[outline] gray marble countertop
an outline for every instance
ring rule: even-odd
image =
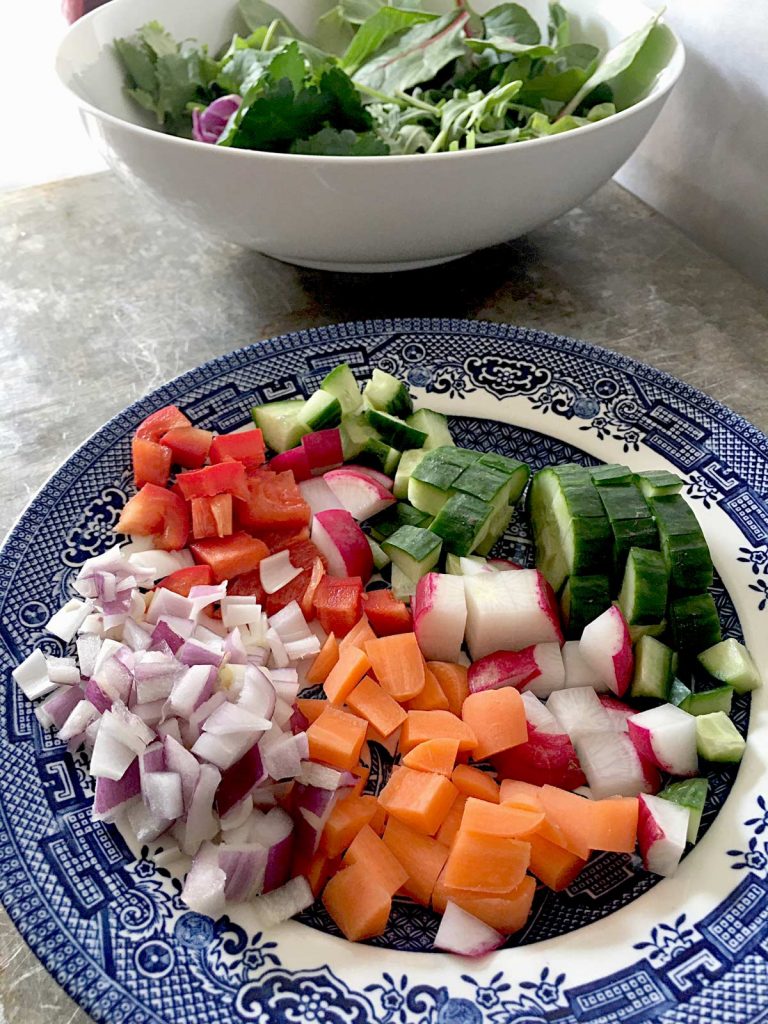
[[[111,175],[101,174],[0,196],[0,356],[4,372],[0,427],[0,536],[4,535],[34,492],[76,446],[120,409],[173,376],[243,344],[292,330],[344,320],[391,316],[453,316],[503,321],[575,336],[618,350],[668,371],[721,400],[763,429],[768,429],[768,295],[686,239],[676,228],[613,183],[603,188],[585,204],[530,236],[441,267],[398,275],[334,275],[294,268],[239,248],[203,238],[119,184]],[[0,1024],[87,1024],[88,1019],[50,978],[0,910]]]

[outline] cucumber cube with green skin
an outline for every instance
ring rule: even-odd
[[[706,800],[708,789],[708,779],[697,777],[672,783],[659,793],[660,797],[685,808],[689,810],[687,841],[692,844],[696,843],[698,836],[702,815]]]
[[[646,635],[658,638],[664,636],[668,628],[668,624],[666,619],[656,623],[645,625],[628,625],[631,641],[634,645],[641,637]]]
[[[652,498],[672,495],[680,492],[683,485],[682,479],[675,474],[665,470],[652,470],[636,474],[634,478],[643,495],[647,498]]]
[[[579,639],[585,626],[595,619],[611,605],[610,588],[608,575],[571,576],[564,585],[560,598],[560,605],[567,639]]]
[[[666,610],[668,590],[668,580],[665,560],[660,552],[636,547],[631,547],[628,553],[618,603],[628,624],[633,625],[642,625],[660,621],[664,616]]]
[[[268,403],[251,409],[252,418],[256,426],[261,429],[266,446],[276,453],[281,453],[297,446],[304,435],[312,431],[300,421],[300,415],[305,405],[304,399],[298,398]]]
[[[313,431],[331,428],[338,425],[341,420],[342,408],[338,399],[323,390],[318,390],[307,400],[299,416],[300,421],[307,427],[308,431]]]
[[[463,470],[453,483],[452,487],[454,491],[466,493],[498,506],[508,504],[508,499],[510,487],[510,480],[507,475],[480,463],[476,463]]]
[[[630,692],[632,698],[650,698],[663,701],[668,699],[672,677],[672,650],[655,638],[646,635],[639,640],[635,648],[635,659],[633,679]]]
[[[720,642],[722,638],[719,618],[713,597],[710,593],[675,598],[670,602],[668,611],[670,627],[675,648],[683,655],[694,655]]]
[[[429,529],[443,539],[446,550],[458,555],[468,555],[474,551],[494,511],[491,505],[472,496],[457,492],[447,500],[432,523]]]
[[[593,481],[598,487],[615,486],[630,484],[633,479],[633,475],[630,469],[626,466],[618,464],[604,464],[590,468],[590,474]]]
[[[419,448],[423,446],[427,436],[426,433],[410,426],[402,420],[376,409],[370,409],[365,414],[370,424],[379,434],[384,441],[393,447],[401,450]]]
[[[432,515],[436,515],[450,496],[454,482],[463,472],[462,468],[446,461],[442,454],[443,448],[430,451],[416,466],[412,472],[408,487],[408,499],[414,506]]]
[[[710,587],[713,581],[714,569],[709,548],[703,536],[689,535],[680,537],[663,537],[661,543],[661,549],[667,568],[672,588],[676,594],[698,593]]]
[[[395,377],[377,368],[373,370],[371,378],[363,390],[363,394],[372,408],[389,414],[395,417],[406,418],[413,413],[413,403],[406,385]],[[403,447],[416,447],[416,445],[407,445]]]
[[[648,505],[657,522],[658,528],[661,536],[696,536],[701,534],[701,528],[693,510],[682,495],[677,494],[648,498]]]
[[[382,548],[396,566],[407,576],[417,581],[437,564],[441,553],[442,541],[436,534],[427,529],[407,525],[401,527],[382,544]]]
[[[341,407],[342,416],[358,413],[362,407],[362,399],[358,383],[348,364],[340,364],[326,376],[319,388],[337,399]]]
[[[370,536],[365,536],[370,547],[374,566],[377,571],[380,571],[388,565],[389,565],[391,560],[378,543]]]
[[[380,435],[369,423],[364,414],[344,415],[341,420],[340,431],[344,461],[351,461],[355,459],[370,440],[381,441]]]
[[[484,530],[476,543],[475,550],[479,555],[487,556],[493,547],[506,531],[512,518],[512,508],[505,504],[496,507]]]
[[[704,715],[720,711],[730,715],[734,690],[729,686],[721,686],[713,689],[691,692],[677,704],[681,709],[694,716]]]
[[[391,571],[391,586],[394,597],[398,600],[406,603],[410,602],[416,591],[418,580],[413,580],[400,569],[397,565],[393,563]]]
[[[430,449],[446,446],[454,446],[446,416],[429,409],[417,409],[406,421],[408,425],[422,431],[427,435],[423,448]]]
[[[354,457],[358,464],[376,469],[388,476],[394,476],[400,460],[400,452],[374,437],[369,437]]]
[[[722,710],[715,713],[697,716],[696,723],[697,749],[699,756],[710,762],[721,763],[736,763],[741,760],[746,744],[744,739],[740,734],[729,717]]]
[[[479,453],[472,450],[455,447],[444,446],[433,450],[439,461],[445,462],[462,469],[479,461],[481,457]]]
[[[634,484],[598,488],[599,495],[608,517],[613,535],[613,545],[612,550],[614,578],[617,584],[623,575],[629,551],[632,547],[655,549],[660,545],[654,519],[643,497]]]
[[[515,459],[508,458],[497,453],[485,453],[479,457],[478,462],[483,466],[489,467],[510,477],[514,477],[518,475],[521,470],[530,470],[527,464]]]
[[[430,517],[426,514],[404,502],[399,502],[383,511],[369,521],[367,525],[373,538],[380,543],[392,535],[403,525],[421,526],[426,527],[430,521]]]
[[[708,673],[716,679],[729,685],[738,693],[745,693],[761,687],[762,682],[757,666],[745,646],[734,638],[729,638],[701,652],[698,656],[698,660]]]
[[[394,481],[393,494],[398,498],[403,500],[408,498],[408,489],[410,480],[413,473],[416,468],[425,457],[427,453],[427,449],[410,449],[403,452],[400,459]]]
[[[668,700],[671,703],[680,706],[693,695],[691,689],[684,683],[680,679],[675,677],[673,679],[669,689]]]

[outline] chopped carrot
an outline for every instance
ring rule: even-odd
[[[504,779],[500,785],[500,800],[502,804],[509,803],[528,808],[537,809],[542,807],[540,796],[540,787],[523,781]]]
[[[530,843],[501,836],[465,831],[462,827],[457,834],[451,848],[446,866],[445,883],[448,890],[458,889],[484,893],[490,895],[512,891],[518,886],[524,877],[530,861]]]
[[[418,744],[434,738],[455,738],[459,740],[459,751],[473,751],[477,744],[477,737],[472,729],[458,717],[448,711],[416,711],[408,711],[406,720],[403,725],[400,740],[400,751],[405,754]]]
[[[376,874],[370,871],[366,863],[360,862],[338,872],[328,883],[323,894],[323,904],[333,920],[348,940],[357,941],[382,934],[385,930],[391,909],[391,897]]]
[[[369,676],[365,676],[347,696],[347,703],[352,710],[365,719],[383,736],[389,736],[405,721],[406,713],[402,707],[374,680]]]
[[[531,835],[529,839],[531,850],[529,870],[546,886],[556,892],[566,889],[574,880],[586,864],[586,860],[539,835]]]
[[[345,649],[340,648],[338,661],[331,670],[324,683],[323,688],[330,703],[336,706],[340,706],[365,675],[370,667],[370,663],[364,651],[353,646]]]
[[[339,868],[340,858],[331,858],[323,849],[318,849],[310,858],[301,853],[294,853],[291,876],[305,875],[315,897],[319,895],[329,878],[333,876]]]
[[[476,761],[526,742],[528,735],[524,704],[518,691],[510,686],[495,690],[487,690],[471,694],[465,699],[462,711],[462,719],[478,737],[478,742],[473,752]]]
[[[381,836],[383,834],[388,818],[387,810],[379,803],[377,803],[377,809],[370,823],[370,826],[377,835]]]
[[[525,876],[518,887],[509,893],[491,895],[486,895],[454,889],[449,892],[445,886],[443,873],[439,879],[433,892],[432,907],[439,915],[444,913],[449,900],[503,934],[512,934],[524,926],[529,916],[536,886],[533,877]]]
[[[479,769],[460,764],[455,767],[451,777],[453,784],[465,795],[495,803],[500,803],[500,790],[499,785],[490,774]]]
[[[425,671],[425,683],[423,691],[406,704],[407,710],[449,710],[449,704],[434,674],[426,666]]]
[[[307,731],[310,758],[325,763],[342,770],[352,770],[359,760],[360,753],[366,734],[366,724],[363,720],[334,707],[325,702],[326,706],[323,712],[310,726]]]
[[[395,756],[398,750],[401,731],[400,726],[392,733],[388,736],[382,735],[374,726],[369,724],[367,732],[367,741],[374,742],[383,747],[391,757]]]
[[[396,818],[422,834],[434,835],[440,827],[457,795],[457,790],[449,780],[442,775],[413,770],[403,765],[394,769],[386,785],[379,794],[379,802],[389,815]]]
[[[370,775],[370,767],[360,762],[351,769],[352,774],[356,776],[358,780],[352,789],[352,793],[358,796],[362,795]]]
[[[325,699],[319,698],[312,699],[308,698],[298,698],[296,701],[297,708],[310,724],[314,722],[323,712],[328,707],[328,703]]]
[[[360,651],[365,651],[365,643],[370,640],[376,639],[376,635],[371,628],[367,618],[364,614],[359,621],[339,643],[340,652],[349,647],[357,647]]]
[[[436,835],[436,839],[442,844],[447,847],[451,846],[460,827],[467,799],[466,795],[459,793]]]
[[[453,772],[458,749],[458,740],[449,738],[435,738],[419,744],[403,756],[402,763],[407,767],[421,771],[436,773],[451,778]]]
[[[614,797],[590,802],[589,814],[592,826],[592,837],[589,845],[594,850],[622,853],[634,853],[637,841],[638,799],[634,797]]]
[[[408,881],[408,874],[385,843],[369,825],[365,825],[359,832],[349,847],[344,857],[344,865],[348,866],[359,862],[365,865],[370,872],[374,874],[391,897]]]
[[[449,710],[454,714],[460,717],[464,700],[469,694],[468,671],[466,666],[443,662],[428,662],[427,666],[435,677],[448,702]]]
[[[360,830],[371,821],[377,811],[377,801],[375,796],[360,796],[350,795],[336,803],[326,823],[321,840],[321,846],[330,857],[340,856],[351,843]]]
[[[310,667],[306,677],[306,682],[312,684],[323,683],[338,660],[339,654],[339,645],[334,633],[330,632],[323,646]]]
[[[383,637],[368,641],[364,646],[378,682],[395,700],[401,703],[413,699],[423,690],[425,683],[425,665],[415,636],[412,632]]]
[[[538,811],[506,805],[498,805],[471,797],[467,800],[461,825],[462,830],[485,834],[527,839],[530,834],[536,830],[545,817],[543,809]]]
[[[402,887],[402,892],[423,906],[429,906],[435,885],[448,857],[448,849],[433,839],[418,833],[394,818],[389,818],[383,836],[384,842],[408,874],[408,880]]]
[[[562,834],[565,848],[582,859],[587,859],[591,850],[590,841],[589,800],[576,794],[548,785],[541,787],[540,796],[548,821],[559,829]]]

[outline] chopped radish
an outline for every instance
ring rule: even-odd
[[[274,456],[270,461],[269,466],[276,473],[287,471],[293,472],[294,479],[298,482],[310,479],[311,471],[306,451],[303,446],[299,446]]]
[[[463,577],[437,573],[428,573],[418,581],[412,604],[414,629],[421,651],[427,660],[455,662],[460,653],[467,615]]]
[[[434,948],[461,955],[476,957],[482,956],[495,950],[504,944],[505,936],[449,900],[434,939]]]
[[[394,480],[385,474],[368,466],[364,466],[354,463],[348,464],[344,467],[346,469],[368,477],[376,482],[385,489],[391,491],[394,485]]]
[[[638,843],[644,866],[649,871],[664,876],[672,875],[677,867],[685,849],[690,811],[685,807],[655,796],[643,794],[639,799],[638,834]]]
[[[580,642],[579,650],[583,658],[592,668],[598,682],[604,684],[619,697],[623,696],[629,686],[632,679],[634,663],[630,633],[625,619],[620,609],[614,604],[584,628]]]
[[[696,732],[696,717],[671,704],[663,704],[630,717],[628,721],[629,736],[641,757],[664,771],[680,776],[692,776],[697,773],[698,767]]]
[[[607,694],[599,694],[599,700],[609,719],[610,727],[619,732],[628,732],[628,719],[636,714],[636,710],[621,701]]]
[[[606,731],[610,728],[608,716],[597,695],[591,687],[583,687],[555,691],[547,701],[547,708],[554,716],[562,728],[575,743],[581,732]]]
[[[575,640],[565,641],[562,649],[565,672],[565,688],[584,687],[591,687],[597,692],[608,692],[608,685],[597,680],[595,672],[583,656],[580,650],[580,642]]]
[[[609,729],[596,732],[583,730],[574,741],[580,762],[594,799],[616,796],[635,796],[646,791],[646,782],[642,764],[632,743],[627,735]]]
[[[372,554],[366,536],[349,512],[342,510],[326,510],[313,517],[311,533],[312,540],[326,560],[330,575],[340,577],[360,577],[365,584],[373,572]]]
[[[529,723],[528,730],[528,741],[493,757],[492,761],[500,777],[516,779],[536,785],[552,785],[567,790],[573,790],[586,782],[575,747],[566,733],[543,731]]]
[[[535,728],[538,732],[556,735],[563,734],[563,730],[552,713],[533,693],[526,691],[521,694],[529,727]]]
[[[389,490],[370,477],[346,468],[341,468],[325,473],[323,479],[349,513],[358,521],[367,519],[393,504],[396,500]]]
[[[556,599],[551,587],[538,570],[521,570],[516,572],[496,572],[464,577],[468,613],[466,637],[472,658],[477,659],[498,650],[517,651],[536,643],[563,642]]]
[[[309,468],[313,476],[321,474],[342,464],[344,460],[341,436],[338,427],[321,430],[317,430],[305,435],[302,439],[302,446],[306,455]]]
[[[518,563],[507,559],[497,559],[488,559],[488,565],[497,571],[516,571],[521,570],[525,567]]]
[[[299,487],[302,496],[309,506],[313,515],[323,511],[345,509],[343,504],[322,477],[316,477],[300,482]]]
[[[560,645],[556,643],[540,643],[533,646],[533,658],[537,667],[537,673],[525,686],[526,691],[542,699],[548,697],[551,693],[564,688],[565,684],[565,674]]]

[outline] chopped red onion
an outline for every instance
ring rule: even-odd
[[[171,717],[163,720],[155,726],[156,731],[161,738],[168,736],[174,738],[177,742],[181,743],[181,733],[179,724],[179,720],[175,717]]]
[[[268,851],[257,843],[239,844],[235,845],[227,843],[218,846],[218,863],[227,876],[225,891],[226,899],[235,902],[246,901],[263,891],[265,874],[268,863]]]
[[[80,672],[75,658],[71,657],[47,657],[46,659],[48,676],[50,680],[58,685],[76,685],[80,683]]]
[[[102,641],[100,636],[93,634],[85,634],[78,637],[76,644],[77,654],[81,672],[84,677],[89,678],[92,674],[95,668],[99,652],[102,645]]]
[[[84,635],[97,634],[101,637],[105,630],[102,614],[92,613],[85,618],[77,631],[78,635]]]
[[[253,901],[252,906],[257,911],[262,927],[270,927],[288,920],[304,910],[308,909],[314,901],[314,895],[305,877],[299,876],[290,880],[284,885],[270,893],[261,896]]]
[[[109,822],[113,822],[119,813],[123,811],[128,803],[134,801],[140,792],[141,787],[138,759],[134,759],[120,779],[115,781],[104,777],[96,778],[93,812],[94,819]]]
[[[125,702],[130,694],[133,681],[131,673],[118,657],[111,657],[97,665],[91,678],[96,681],[102,690],[114,700],[119,699]]]
[[[263,671],[249,664],[246,668],[237,702],[237,706],[259,717],[271,720],[273,716],[277,697],[274,685]]]
[[[189,807],[183,841],[180,848],[189,856],[194,856],[203,842],[214,838],[219,829],[217,821],[213,813],[213,803],[217,788],[221,780],[221,774],[215,767],[206,764],[201,766],[200,773]]]
[[[75,707],[59,730],[59,737],[63,742],[83,733],[90,724],[99,717],[99,712],[89,700],[82,699]]]
[[[212,650],[210,646],[206,645],[195,639],[190,639],[185,641],[181,648],[176,652],[178,660],[183,664],[190,665],[209,665],[217,668],[221,665],[223,658],[222,653]]]
[[[269,618],[269,626],[275,630],[283,643],[301,640],[312,637],[312,633],[308,625],[299,605],[296,601],[292,601],[282,609]]]
[[[308,753],[308,748],[306,743],[302,741],[306,734],[295,735],[291,733],[282,734],[274,730],[270,730],[261,737],[259,743],[263,764],[269,776],[276,781],[282,781],[295,778],[301,769],[302,757],[306,757]]]
[[[136,704],[132,709],[135,715],[150,727],[156,727],[162,718],[166,704],[165,698],[144,703]]]
[[[295,567],[290,560],[290,552],[286,549],[262,559],[259,565],[261,585],[267,594],[272,594],[281,589],[302,573],[301,568]]]
[[[168,714],[177,714],[183,719],[190,719],[193,712],[209,699],[213,686],[212,671],[210,667],[205,665],[197,665],[188,667],[183,675],[176,680],[168,701]]]
[[[182,723],[182,735],[185,746],[191,747],[200,734],[202,725],[208,716],[220,705],[226,701],[226,695],[219,691],[212,694],[209,698],[198,705],[187,721]]]
[[[151,635],[151,641],[150,650],[156,650],[162,644],[166,645],[175,654],[184,643],[184,638],[173,630],[168,624],[166,620],[159,620]]]
[[[353,773],[338,770],[322,764],[305,760],[302,766],[301,772],[297,776],[297,783],[308,788],[334,791],[340,788],[350,787],[355,785],[358,779]]]
[[[308,729],[310,724],[309,721],[297,706],[294,706],[293,712],[289,724],[291,731],[295,734],[304,732]]]
[[[284,646],[288,657],[292,661],[298,661],[313,658],[319,653],[321,646],[315,635],[299,640],[286,642]]]
[[[116,781],[121,778],[136,756],[136,752],[118,740],[113,733],[103,727],[105,718],[110,715],[112,711],[106,711],[101,719],[101,724],[96,735],[90,762],[90,774],[96,778],[103,777]]]
[[[122,637],[124,643],[135,651],[144,650],[148,649],[152,643],[150,634],[146,629],[132,618],[127,618],[123,626]],[[90,639],[82,636],[78,641],[78,656],[79,658],[80,643],[82,639]],[[85,671],[81,658],[81,668]]]
[[[115,700],[111,709],[102,715],[102,726],[100,732],[105,731],[110,733],[122,743],[134,750],[136,754],[141,754],[154,739],[154,731],[143,722],[124,705],[122,701]]]
[[[281,668],[287,667],[289,664],[288,656],[284,646],[277,632],[274,628],[269,628],[267,632],[267,639],[271,652],[272,657],[276,667]]]
[[[141,778],[142,795],[152,814],[171,820],[179,818],[183,813],[183,803],[181,779],[179,775],[173,772],[165,771],[144,772]]]
[[[74,637],[79,627],[87,616],[93,611],[94,605],[92,600],[88,599],[81,601],[73,598],[64,605],[49,621],[46,626],[47,631],[58,637],[68,644]]]
[[[139,800],[128,806],[126,817],[128,825],[136,837],[139,843],[146,843],[151,842],[167,831],[172,821],[154,815],[143,801]]]
[[[284,730],[288,728],[293,712],[293,704],[286,701],[277,696],[275,708],[272,717],[272,726],[280,730]]]
[[[48,668],[44,653],[37,647],[23,662],[12,671],[12,677],[28,699],[33,700],[53,692],[56,688],[57,684],[51,681],[48,674]]]
[[[190,552],[186,549],[174,551],[157,550],[150,548],[143,551],[131,551],[126,559],[132,570],[139,570],[148,584],[153,585],[159,580],[178,570],[194,565],[194,560]]]
[[[222,814],[219,807],[220,823],[222,832],[227,832],[238,828],[243,825],[250,818],[253,808],[253,802],[251,797],[247,796],[234,805],[226,814]]]
[[[224,912],[226,875],[219,865],[219,849],[207,841],[199,850],[187,875],[181,895],[182,900],[192,911],[217,919]]]
[[[289,668],[287,669],[274,669],[268,670],[268,674],[274,689],[278,696],[289,702],[295,701],[299,691],[298,673],[295,669]]]
[[[260,752],[257,745],[253,745],[234,765],[223,773],[216,799],[218,812],[221,816],[225,815],[242,800],[249,796],[257,786],[267,778],[262,763]]]
[[[256,601],[255,597],[247,597],[227,596],[221,603],[222,621],[227,630],[239,626],[244,626],[260,622],[263,613],[261,607]]]
[[[113,698],[104,692],[97,682],[91,678],[86,685],[85,692],[85,698],[95,706],[100,715],[111,708],[113,702]]]
[[[242,707],[225,701],[207,718],[202,727],[204,732],[220,736],[245,733],[250,733],[256,737],[262,733],[272,728],[272,722],[268,719],[259,717]]]
[[[159,618],[170,616],[188,619],[193,618],[193,605],[190,600],[166,588],[162,588],[153,592],[152,601],[146,613],[147,621],[155,624]]]
[[[81,686],[61,686],[53,693],[39,706],[35,709],[35,713],[42,726],[46,728],[54,727],[60,729],[76,706],[86,696]]]
[[[230,665],[234,664],[245,665],[248,661],[248,653],[243,643],[239,629],[236,627],[227,636],[224,643],[224,651]]]
[[[164,751],[165,767],[179,776],[181,781],[183,804],[183,811],[188,812],[200,773],[200,766],[194,755],[190,752],[173,735],[166,735],[164,739]]]
[[[192,747],[192,751],[197,757],[210,763],[223,771],[229,768],[241,758],[258,735],[249,732],[243,733],[232,733],[221,735],[202,732]]]

